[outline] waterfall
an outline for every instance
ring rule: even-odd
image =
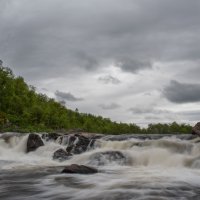
[[[51,138],[38,133],[43,141],[44,145],[39,147],[34,151],[27,153],[27,146],[28,134],[23,134],[5,133],[0,135],[0,198],[7,200],[14,199],[26,200],[34,196],[34,199],[48,199],[53,200],[57,199],[92,200],[108,199],[119,200],[124,199],[128,200],[137,199],[162,199],[166,200],[173,199],[199,199],[200,189],[200,139],[186,135],[169,136],[157,135],[126,135],[116,136],[86,137],[78,134],[62,135]],[[99,173],[93,175],[67,174],[60,174],[65,165],[76,164],[89,166],[97,168]],[[54,152],[61,149],[64,151],[71,150],[70,156],[65,160],[53,160]]]
[[[200,168],[200,144],[197,139],[195,140],[188,140],[177,136],[169,137],[161,137],[157,139],[142,139],[139,137],[132,137],[118,140],[108,139],[108,137],[103,137],[94,141],[92,138],[89,143],[86,151],[80,154],[72,156],[72,158],[62,163],[52,160],[53,153],[60,148],[65,149],[71,145],[75,145],[76,146],[79,141],[78,137],[70,135],[60,136],[55,140],[48,140],[44,137],[43,141],[45,145],[30,153],[26,154],[26,146],[28,134],[23,135],[19,135],[8,133],[1,135],[0,142],[0,160],[8,161],[13,161],[12,166],[19,165],[19,161],[23,166],[36,165],[34,166],[49,165],[61,165],[69,163],[87,164],[98,165],[99,162],[102,165],[125,165],[134,167],[139,166],[147,167],[150,166],[157,166],[165,168],[170,167],[174,167],[181,168],[179,167]],[[119,151],[122,156],[118,158]],[[94,146],[91,148],[91,143]],[[95,158],[95,161],[91,160]]]

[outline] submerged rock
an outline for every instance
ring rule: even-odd
[[[200,136],[200,122],[198,122],[192,129],[192,134]]]
[[[8,132],[0,134],[0,139],[4,139],[5,142],[9,142],[9,139],[15,136],[18,137],[22,136],[21,135],[20,133],[12,132]]]
[[[98,173],[98,170],[95,168],[83,165],[71,164],[73,165],[66,166],[61,173],[70,173],[85,174],[91,174]]]
[[[42,140],[39,135],[31,133],[32,134],[29,134],[27,142],[27,153],[33,151],[35,151],[38,147],[43,146],[44,146],[44,144]]]
[[[90,156],[90,164],[101,165],[105,165],[110,163],[111,162],[115,162],[119,164],[125,164],[127,163],[127,159],[126,158],[123,154],[122,152],[118,151],[107,151],[103,152],[99,152],[94,154]]]
[[[55,160],[63,161],[69,159],[71,155],[64,150],[62,149],[58,149],[58,150],[54,152],[53,157],[54,161]]]

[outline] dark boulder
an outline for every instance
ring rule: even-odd
[[[98,170],[95,168],[87,166],[82,165],[72,164],[73,165],[66,166],[61,173],[70,173],[85,174],[91,174],[98,173]]]
[[[99,152],[94,154],[90,156],[90,160],[92,160],[88,163],[92,164],[97,165],[105,165],[110,163],[111,162],[115,162],[119,164],[127,164],[127,158],[119,151],[106,151],[104,152]]]
[[[38,147],[43,146],[44,146],[44,144],[42,140],[39,135],[31,133],[32,134],[29,134],[27,142],[27,153],[33,151],[35,151]]]
[[[76,135],[78,134],[74,135],[79,138],[78,139],[73,149],[73,153],[75,154],[79,154],[84,152],[86,151],[88,146],[90,142],[90,139],[84,136],[80,135]]]
[[[198,122],[192,129],[192,134],[200,136],[200,122]]]
[[[53,157],[54,160],[64,161],[70,158],[71,155],[64,150],[62,149],[58,149],[58,150],[54,152]]]
[[[84,136],[80,134],[74,134],[76,135],[69,136],[69,140],[68,145],[66,149],[67,152],[70,153],[74,154],[78,154],[82,153],[86,151],[88,146],[89,145],[91,140],[87,137]]]
[[[69,145],[70,146],[67,146],[66,150],[69,154],[70,153],[73,151],[74,145]]]

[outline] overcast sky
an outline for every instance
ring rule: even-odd
[[[166,123],[175,121],[193,124],[200,120],[200,0],[194,0],[33,0],[0,0],[0,57],[4,62],[4,66],[10,66],[16,75],[23,76],[28,83],[37,87],[38,91],[65,103],[67,107],[73,109],[78,108],[80,112],[85,112],[110,118],[116,121],[136,123],[141,126],[151,123]]]

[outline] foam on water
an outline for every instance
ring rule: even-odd
[[[166,168],[167,167],[177,167],[200,168],[200,143],[198,143],[194,140],[182,140],[178,138],[174,137],[168,137],[155,140],[151,140],[131,139],[123,141],[109,141],[101,139],[97,140],[95,144],[95,148],[88,151],[79,155],[75,155],[72,159],[61,164],[74,163],[81,164],[85,164],[92,163],[91,160],[92,155],[99,152],[114,151],[119,151],[123,154],[126,159],[126,163],[121,163],[121,165],[138,166],[158,166]],[[0,160],[9,161],[14,161],[13,166],[18,165],[19,163],[23,164],[27,167],[30,165],[46,165],[44,166],[53,165],[60,165],[60,163],[52,160],[52,156],[55,151],[60,148],[66,149],[66,148],[69,143],[69,138],[65,137],[61,142],[59,137],[56,141],[48,141],[44,140],[45,145],[39,148],[35,152],[26,153],[26,147],[28,135],[22,136],[12,136],[6,139],[0,139]],[[114,164],[114,162],[110,163],[108,159],[106,165]],[[73,142],[76,144],[78,139]],[[6,167],[4,164],[4,168]]]
[[[88,200],[113,199],[121,200],[126,199],[184,199],[198,199],[200,192],[200,147],[199,138],[190,140],[180,139],[180,137],[162,137],[158,139],[150,139],[132,138],[119,141],[114,140],[102,139],[97,140],[93,148],[81,154],[75,155],[70,159],[63,162],[59,162],[52,159],[53,153],[60,148],[66,149],[69,144],[70,138],[66,136],[62,141],[59,137],[56,141],[48,141],[44,140],[45,145],[32,152],[26,153],[26,147],[28,135],[21,136],[13,135],[6,137],[0,137],[0,168],[2,172],[0,174],[0,189],[2,197],[6,200],[13,199],[48,199],[52,200],[67,199],[81,200],[86,199]],[[83,175],[60,174],[63,165],[74,164],[82,164],[91,165],[99,169],[99,173],[94,175],[87,176]],[[18,188],[15,195],[9,192],[14,186]],[[78,139],[73,142],[78,143]],[[29,187],[31,187],[32,191],[29,191]],[[16,183],[12,182],[13,178]],[[31,186],[28,185],[31,181]]]

